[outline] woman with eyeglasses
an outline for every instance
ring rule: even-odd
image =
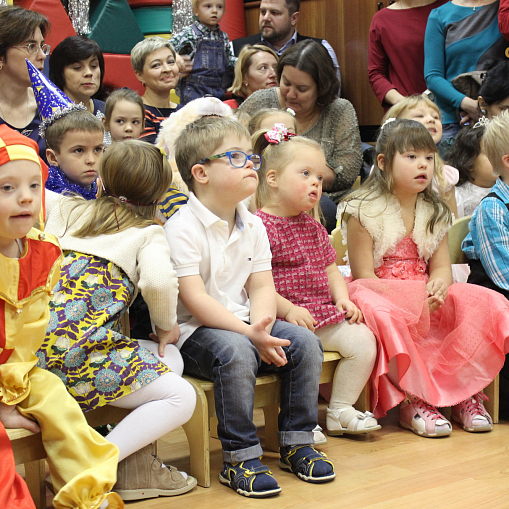
[[[0,124],[5,124],[37,142],[39,146],[39,154],[45,161],[45,141],[39,135],[39,126],[41,122],[26,63],[26,58],[42,72],[45,60],[50,51],[50,46],[45,43],[45,36],[49,30],[50,24],[47,18],[38,12],[29,10],[16,6],[0,7]]]
[[[59,43],[54,49],[49,60],[50,69],[49,76],[50,80],[66,94],[75,103],[83,103],[91,113],[100,118],[104,117],[105,102],[98,98],[102,93],[102,82],[104,74],[104,60],[102,52],[97,43],[93,40],[83,36],[70,36]]]

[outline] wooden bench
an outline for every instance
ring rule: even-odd
[[[213,382],[186,376],[184,377],[194,386],[197,396],[197,404],[192,418],[183,426],[188,439],[190,450],[190,474],[196,478],[200,486],[210,487],[210,435],[217,436],[216,432],[217,422],[215,411],[214,390]],[[255,397],[254,408],[263,408],[265,423],[265,448],[279,453],[278,436],[277,438],[280,389],[280,381],[278,375],[273,374],[257,377],[255,389]],[[341,358],[337,352],[324,352],[324,359],[320,381],[321,384],[332,382],[335,370]],[[368,387],[366,386],[357,403],[356,407],[362,411],[369,410],[369,398]]]
[[[47,456],[43,445],[41,433],[35,433],[22,429],[8,429],[7,432],[10,439],[16,465],[23,464],[25,469],[25,478],[30,494],[33,498],[36,509],[46,509],[45,461]],[[91,411],[84,414],[89,425],[95,428],[103,425],[120,422],[124,417],[130,413],[130,410],[106,406]]]
[[[200,486],[210,487],[210,434],[217,436],[215,430],[217,426],[213,387],[212,382],[184,376],[195,388],[197,398],[196,407],[192,417],[183,427],[189,443],[190,453],[190,474],[196,478]],[[42,442],[40,433],[36,434],[21,429],[8,430],[16,464],[25,464],[25,479],[37,509],[45,509],[45,461],[46,455]],[[268,450],[279,452],[277,432],[280,391],[280,380],[277,374],[257,377],[254,408],[263,408],[265,423],[265,446]],[[89,425],[93,427],[119,422],[131,411],[123,409],[107,406],[85,413]],[[320,381],[321,384],[331,382],[336,368],[341,358],[337,352],[324,352],[324,359]],[[361,411],[369,410],[369,394],[366,386],[356,406]]]
[[[20,464],[24,464],[25,472],[25,480],[35,505],[36,509],[46,509],[45,465],[46,452],[42,443],[41,433],[33,433],[24,429],[7,429],[7,433],[10,439],[16,465]]]

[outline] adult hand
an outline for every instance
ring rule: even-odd
[[[3,403],[0,403],[0,420],[3,424],[5,428],[21,428],[26,429],[34,433],[40,432],[40,428],[36,422],[20,414],[16,406],[14,405],[7,405]]]
[[[309,311],[305,308],[293,305],[285,317],[285,321],[304,327],[314,332],[317,322],[312,316]]]
[[[259,352],[262,360],[268,364],[274,364],[279,367],[284,366],[287,362],[286,356],[282,347],[288,346],[292,343],[289,340],[277,338],[272,336],[266,331],[266,327],[272,322],[272,316],[267,316],[267,317],[253,324],[246,326],[245,335],[250,338],[250,339]]]
[[[478,102],[468,97],[464,97],[461,103],[460,108],[461,112],[462,112],[460,124],[464,125],[468,123],[476,122],[479,118],[480,114],[478,104]]]
[[[156,334],[151,333],[150,336],[151,339],[159,343],[158,351],[159,357],[164,357],[164,350],[167,344],[175,344],[178,342],[180,335],[180,329],[177,323],[175,326],[169,331],[165,331],[156,326],[155,325]]]

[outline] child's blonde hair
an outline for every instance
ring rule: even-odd
[[[112,234],[134,227],[141,228],[156,224],[155,217],[158,201],[171,185],[171,169],[163,152],[153,145],[137,140],[129,140],[116,143],[107,148],[101,160],[99,173],[103,186],[99,191],[99,197],[95,200],[87,201],[80,197],[71,198],[76,202],[70,213],[67,227],[71,226],[77,219],[86,215],[87,220],[72,235],[81,238]]]
[[[421,95],[411,95],[394,105],[387,111],[382,120],[382,125],[390,118],[394,118],[399,119],[404,112],[414,109],[421,105],[423,105],[434,110],[438,115],[441,122],[441,113],[437,105],[422,93]],[[444,163],[437,152],[435,156],[435,176],[441,196],[445,196],[446,190],[449,186],[449,185],[445,178],[443,169],[444,167]]]
[[[505,156],[509,154],[509,112],[504,110],[501,114],[491,119],[485,129],[483,140],[484,150],[494,170],[498,175],[505,167],[501,159]]]
[[[255,204],[257,209],[262,208],[270,203],[273,198],[274,193],[271,187],[267,184],[266,176],[269,169],[274,170],[278,177],[285,167],[294,160],[294,152],[299,147],[307,149],[314,149],[322,151],[320,144],[313,140],[299,136],[293,136],[287,141],[283,141],[276,144],[269,143],[264,135],[269,131],[262,129],[253,134],[252,139],[254,153],[262,155],[262,163],[258,173],[258,184],[255,196]],[[319,203],[307,213],[319,222],[323,221],[323,217]]]
[[[113,92],[106,100],[104,113],[105,117],[106,127],[109,127],[109,123],[111,119],[112,113],[116,104],[121,101],[127,101],[136,104],[140,107],[142,121],[144,125],[145,119],[145,109],[144,104],[142,99],[138,93],[128,88],[122,88]]]
[[[290,120],[291,118],[296,126],[295,120],[292,114],[287,111],[276,108],[264,108],[253,114],[251,118],[248,125],[249,132],[253,135],[256,132],[261,129],[261,123],[266,119],[272,115],[277,114],[287,114]],[[285,123],[286,128],[287,127]]]
[[[244,110],[236,108],[237,109],[232,109],[233,114],[242,125],[249,129],[249,124],[251,120],[251,116]]]
[[[187,185],[190,191],[194,191],[194,179],[192,173],[192,167],[198,163],[202,159],[213,156],[218,147],[224,143],[224,139],[231,136],[240,139],[244,138],[251,139],[248,130],[239,121],[225,117],[218,117],[211,116],[207,117],[203,117],[187,125],[182,131],[175,142],[175,158],[177,166],[183,180]]]
[[[193,13],[194,13],[197,8],[199,7],[200,3],[204,2],[206,0],[191,0],[191,5]],[[224,0],[224,5],[226,5],[226,0]]]
[[[359,210],[364,202],[373,200],[383,196],[394,195],[394,182],[392,173],[394,160],[397,154],[401,154],[407,151],[422,151],[437,153],[437,148],[430,134],[424,125],[414,120],[401,119],[386,123],[379,133],[376,146],[376,155],[374,168],[367,180],[363,183],[359,189],[352,192],[342,201],[347,202],[354,200],[359,200]],[[427,224],[428,232],[433,233],[435,224],[444,220],[450,224],[452,220],[451,211],[443,199],[428,185],[425,190],[419,193],[423,199],[433,205],[434,211]],[[384,169],[378,168],[378,155],[384,155]]]

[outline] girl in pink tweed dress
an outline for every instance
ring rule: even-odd
[[[306,138],[292,136],[282,124],[277,124],[272,131],[258,131],[254,136],[255,153],[263,153],[256,199],[261,208],[257,213],[266,226],[272,253],[272,270],[278,298],[278,318],[306,327],[314,332],[321,339],[324,350],[339,352],[343,358],[336,369],[326,422],[329,435],[367,433],[380,428],[372,413],[356,411],[353,407],[370,375],[376,356],[376,339],[362,322],[362,313],[349,299],[346,284],[335,264],[336,254],[330,243],[326,229],[307,213],[319,203],[326,166],[325,158],[319,144]]]
[[[452,416],[466,431],[490,431],[493,423],[482,402],[487,399],[480,391],[490,383],[504,364],[504,356],[509,346],[509,302],[500,294],[479,286],[452,282],[447,233],[451,223],[451,212],[445,203],[432,188],[436,147],[427,129],[417,121],[392,119],[384,124],[377,143],[375,168],[366,182],[340,205],[338,216],[342,216],[343,239],[348,242],[348,256],[354,280],[349,286],[351,300],[361,307],[368,327],[373,331],[379,343],[377,359],[371,380],[373,411],[378,418],[400,402],[399,424],[421,436],[434,437],[451,435],[452,424],[434,408],[453,405]]]

